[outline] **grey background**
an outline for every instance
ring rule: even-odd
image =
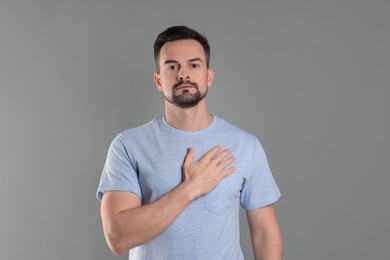
[[[168,26],[186,24],[206,34],[212,46],[211,66],[215,69],[216,79],[208,97],[210,111],[251,132],[260,138],[267,153],[272,170],[283,195],[276,207],[283,233],[285,259],[299,260],[324,259],[390,259],[389,243],[390,237],[390,175],[390,101],[389,73],[390,69],[390,1],[383,0],[359,1],[346,0],[332,1],[298,0],[270,1],[178,1],[134,1],[70,0],[65,1],[1,0],[0,5],[0,163],[1,167],[0,198],[0,259],[126,259],[127,255],[118,257],[109,252],[102,234],[98,201],[95,194],[109,144],[119,131],[145,123],[163,112],[163,100],[153,85],[154,64],[151,47],[157,34]],[[242,245],[247,259],[253,258],[244,214],[242,217]]]

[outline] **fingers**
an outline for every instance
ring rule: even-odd
[[[231,151],[230,149],[225,149],[221,152],[222,148],[219,144],[211,149],[201,158],[199,162],[203,163],[206,165],[210,163],[214,167],[216,167],[221,175],[225,176],[229,175],[235,171],[235,167],[231,167],[227,169],[226,168],[230,166],[235,160],[234,156],[227,157],[230,155]],[[194,148],[190,147],[187,154],[183,165],[185,167],[189,167],[192,163],[193,165],[194,155]]]
[[[184,162],[184,166],[188,166],[192,164],[194,157],[194,151],[192,147],[188,148],[188,151]]]
[[[223,170],[230,165],[235,161],[235,157],[233,156],[232,156],[227,159],[219,162],[217,165],[221,170],[221,171]]]
[[[236,167],[230,167],[227,169],[225,169],[235,161],[235,157],[233,156],[230,157],[225,160],[221,161],[217,164],[217,166],[220,170],[220,175],[224,178],[233,173],[236,169]],[[230,155],[230,150],[228,154],[226,151],[226,156],[222,158],[225,158],[229,153]]]
[[[217,164],[219,163],[230,154],[231,150],[230,149],[226,149],[224,150],[218,154],[213,158],[211,159]]]
[[[231,167],[225,170],[220,173],[223,177],[224,178],[233,173],[236,169],[236,167]]]
[[[203,156],[201,160],[210,161],[212,157],[216,155],[222,148],[220,145],[218,145],[214,147],[210,150]]]

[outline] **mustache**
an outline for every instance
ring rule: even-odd
[[[173,85],[173,90],[174,90],[181,86],[182,85],[190,85],[194,87],[194,88],[198,90],[198,84],[190,81],[188,80],[180,80],[180,81]]]

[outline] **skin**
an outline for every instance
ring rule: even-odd
[[[277,219],[273,205],[271,204],[262,208],[246,211],[248,221],[250,230],[251,238],[252,245],[254,254],[256,260],[266,260],[270,259],[280,260],[283,258],[282,253],[282,240],[281,231]]]
[[[214,78],[214,74],[213,70],[207,68],[206,63],[206,58],[201,44],[194,40],[182,40],[165,43],[160,52],[160,73],[154,73],[154,79],[157,89],[165,96],[170,97],[172,92],[172,86],[182,79],[189,80],[198,84],[199,92],[203,95],[212,84]],[[208,112],[205,99],[202,99],[197,106],[191,108],[183,109],[165,101],[165,118],[168,124],[177,129],[188,131],[193,131],[202,129],[208,126],[212,122],[212,117]],[[185,90],[192,94],[196,92],[196,88],[189,88],[178,90],[178,94],[186,95]]]
[[[232,164],[235,159],[230,150],[217,145],[209,150],[198,161],[194,161],[194,151],[190,146],[182,167],[183,173],[183,182],[174,189],[154,202],[144,206],[139,196],[131,192],[113,191],[105,192],[102,200],[101,209],[103,228],[106,240],[111,250],[116,254],[120,255],[137,246],[149,241],[168,228],[183,211],[193,200],[210,192],[226,177],[236,171]],[[194,131],[204,129],[212,122],[213,118],[208,112],[205,98],[201,99],[196,105],[188,108],[183,108],[172,102],[172,98],[175,94],[181,100],[191,100],[197,91],[202,96],[206,94],[208,89],[212,84],[214,77],[213,71],[206,66],[206,57],[201,44],[194,40],[181,40],[165,43],[161,49],[159,62],[160,68],[159,73],[154,73],[154,80],[157,90],[161,92],[165,99],[165,120],[174,128],[186,131]],[[272,204],[263,208],[247,211],[254,251],[257,259],[281,259],[281,235]],[[197,88],[190,84],[179,84],[178,88],[173,87],[182,81],[189,81],[197,84]]]

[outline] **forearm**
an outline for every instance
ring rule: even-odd
[[[255,237],[252,236],[252,241],[253,249],[255,257],[255,260],[281,260],[282,258],[282,239],[279,231],[278,233],[272,234],[266,234],[258,235]]]
[[[126,252],[130,249],[140,245],[154,238],[168,228],[183,211],[194,198],[191,193],[190,188],[186,183],[182,183],[181,185],[152,203],[144,206],[128,209],[118,212],[107,221],[104,228],[107,241],[112,251],[117,254],[122,254]]]
[[[274,209],[273,205],[269,205],[262,208],[247,211],[247,215],[249,224],[252,243],[254,254],[256,260],[282,260],[282,237],[281,232]]]

